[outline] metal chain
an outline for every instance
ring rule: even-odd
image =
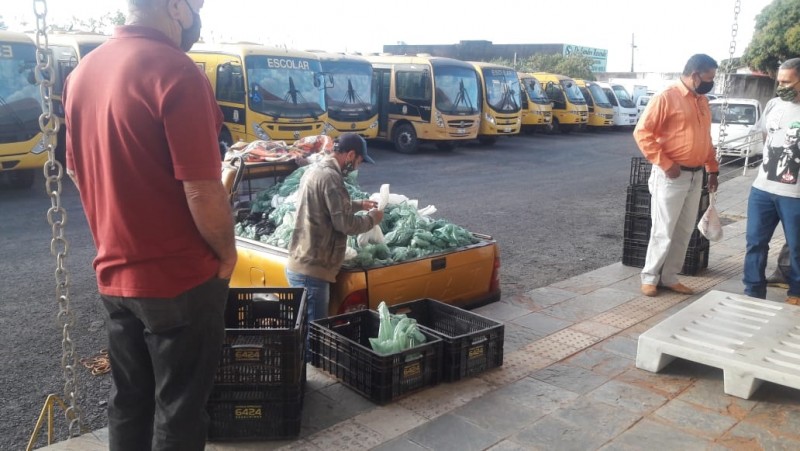
[[[740,0],[734,0],[734,18],[731,30],[731,40],[729,46],[729,57],[723,73],[723,84],[721,112],[721,116],[719,128],[719,133],[716,150],[716,160],[721,162],[721,153],[723,141],[723,137],[726,136],[726,119],[728,107],[728,100],[731,84],[731,75],[734,66],[733,62],[733,58],[736,48],[736,38],[738,31],[738,16],[740,12]]]
[[[68,254],[69,244],[64,234],[64,227],[68,221],[66,211],[61,204],[62,180],[64,171],[62,165],[55,157],[55,148],[59,126],[59,122],[54,115],[52,98],[55,73],[53,66],[53,55],[48,42],[46,18],[47,14],[47,0],[34,0],[34,11],[36,18],[36,59],[37,63],[36,78],[39,85],[42,101],[42,113],[38,119],[48,157],[43,169],[47,191],[51,200],[51,206],[47,212],[47,220],[52,229],[50,248],[51,253],[56,259],[55,279],[56,283],[56,294],[59,310],[57,315],[58,323],[62,330],[62,353],[61,364],[65,381],[64,388],[64,395],[69,406],[64,413],[69,426],[69,434],[74,437],[80,435],[81,425],[81,412],[77,402],[78,385],[77,380],[78,360],[74,343],[70,336],[70,331],[76,321],[70,308],[69,287],[69,274],[65,265],[65,261]]]

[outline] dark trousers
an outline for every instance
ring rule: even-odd
[[[109,450],[204,450],[208,420],[205,409],[219,362],[224,335],[224,310],[228,289],[228,280],[214,278],[174,298],[129,298],[102,296],[106,312],[110,359],[114,384],[108,404]]]

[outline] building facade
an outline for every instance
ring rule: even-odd
[[[447,57],[467,61],[489,61],[496,58],[501,58],[512,60],[524,59],[537,54],[555,54],[567,56],[573,54],[580,54],[590,57],[594,62],[591,68],[592,72],[606,72],[608,51],[604,49],[580,46],[571,44],[494,44],[490,41],[480,40],[463,40],[456,44],[430,44],[416,45],[400,44],[383,46],[383,52],[399,55],[429,54],[433,56]]]

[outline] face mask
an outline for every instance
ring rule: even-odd
[[[355,168],[354,163],[352,162],[347,162],[344,166],[344,167],[342,171],[345,176],[352,172]]]
[[[192,12],[193,16],[193,20],[192,25],[188,28],[183,28],[183,25],[179,23],[182,30],[180,47],[184,52],[188,52],[192,47],[200,38],[201,24],[201,20],[199,14],[189,5],[187,0],[187,5]]]
[[[696,93],[701,95],[706,94],[712,90],[714,85],[713,81],[708,82],[704,81],[701,79],[699,84],[695,89]]]
[[[776,95],[783,100],[789,102],[794,101],[797,96],[797,93],[794,88],[795,83],[788,86],[778,86],[776,89]]]

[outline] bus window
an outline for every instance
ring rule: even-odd
[[[460,115],[465,114],[474,114],[478,113],[478,79],[475,71],[468,68],[442,66],[437,69],[435,76],[436,93],[435,104],[437,109],[446,114]]]
[[[426,102],[430,102],[432,98],[431,80],[428,72],[424,71],[410,71],[398,70],[396,73],[396,96],[401,99],[407,101]]]
[[[566,105],[566,99],[564,93],[560,87],[551,82],[548,82],[545,89],[545,92],[547,95],[555,104],[554,106],[559,108],[564,109]]]
[[[324,89],[319,87],[319,72],[312,69],[312,67],[319,68],[319,62],[301,58],[281,59],[258,55],[246,56],[245,64],[247,79],[251,86],[250,97],[250,108],[256,112],[280,118],[305,118],[310,114],[315,117],[323,115],[326,110],[324,94]]]
[[[0,143],[15,143],[30,140],[40,132],[38,119],[41,113],[40,103],[41,99],[40,92],[35,80],[33,71],[36,65],[35,54],[35,46],[12,43],[3,45],[0,56],[0,112]]]
[[[216,85],[217,100],[220,101],[243,104],[245,101],[245,94],[244,79],[241,67],[230,63],[220,64],[217,70],[217,87]]]

